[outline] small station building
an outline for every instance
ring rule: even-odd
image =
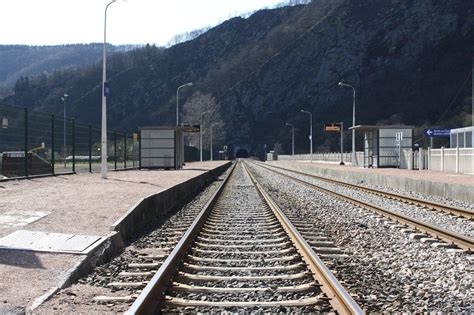
[[[193,125],[189,126],[172,127],[164,126],[149,126],[140,128],[139,168],[156,169],[182,169],[184,162],[184,156],[185,152],[184,147],[184,134],[187,132],[200,132],[200,125]]]
[[[348,129],[353,129],[364,134],[364,149],[363,168],[400,167],[404,163],[402,151],[408,149],[412,149],[413,139],[413,126],[395,125],[384,126],[374,125],[357,125]],[[361,161],[357,161],[359,165],[362,165]]]
[[[459,128],[455,129],[451,129],[450,134],[450,147],[453,148],[459,147],[460,148],[473,148],[474,146],[474,126],[470,126],[470,127]]]

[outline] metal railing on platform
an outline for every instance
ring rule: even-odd
[[[95,172],[100,171],[100,155],[101,141],[100,128],[91,125],[78,122],[74,119],[66,119],[50,114],[30,109],[0,104],[0,178],[19,178],[81,172]],[[110,130],[107,135],[108,159],[108,166],[110,170],[128,169],[138,167],[138,142],[132,133],[114,130]]]

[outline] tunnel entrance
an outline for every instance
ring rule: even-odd
[[[248,158],[249,156],[249,154],[247,150],[242,148],[238,149],[240,150],[237,150],[235,157],[238,158]]]

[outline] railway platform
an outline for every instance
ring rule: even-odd
[[[188,162],[182,171],[143,170],[133,170],[117,172],[108,172],[108,180],[102,180],[99,174],[89,174],[69,175],[4,182],[0,183],[0,275],[0,313],[21,312],[33,309],[60,288],[66,286],[84,271],[108,255],[121,249],[128,236],[153,216],[172,207],[226,168],[228,161]]]
[[[468,174],[461,174],[424,170],[423,171],[392,168],[365,168],[348,165],[340,165],[336,163],[327,163],[304,161],[291,161],[283,160],[281,161],[267,161],[267,163],[311,174],[333,177],[343,181],[362,182],[371,185],[380,185],[406,191],[418,192],[423,194],[441,197],[463,201],[463,202],[474,203],[474,175]]]

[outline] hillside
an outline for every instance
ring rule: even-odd
[[[79,44],[75,45],[45,46],[9,45],[0,45],[0,93],[7,94],[11,89],[19,78],[45,73],[50,73],[56,70],[95,64],[102,58],[102,44],[92,44],[82,45]],[[129,50],[133,47],[127,46],[109,46],[109,51],[112,53],[119,51],[124,51]]]
[[[165,49],[149,46],[113,56],[108,65],[108,75],[112,93],[108,101],[109,105],[108,117],[110,126],[131,129],[150,124],[171,124],[175,121],[176,87],[187,82],[193,82],[195,86],[180,90],[181,107],[196,91],[214,96],[225,126],[225,133],[218,144],[250,144],[255,151],[261,151],[263,144],[283,143],[288,152],[289,146],[289,134],[285,121],[296,124],[296,151],[307,150],[308,116],[298,113],[302,108],[312,110],[314,119],[314,146],[323,149],[337,148],[337,142],[328,142],[332,137],[321,133],[324,122],[344,121],[346,126],[350,125],[352,114],[352,96],[350,90],[336,85],[340,80],[352,84],[357,90],[357,124],[371,124],[382,122],[451,127],[470,124],[472,59],[474,36],[473,5],[466,1],[382,1],[318,0],[309,4],[260,11],[247,18],[233,18],[190,41]],[[33,107],[50,112],[61,112],[60,95],[68,92],[72,116],[98,125],[100,118],[100,98],[101,64],[78,68],[16,82],[15,94],[0,102],[10,104]]]

